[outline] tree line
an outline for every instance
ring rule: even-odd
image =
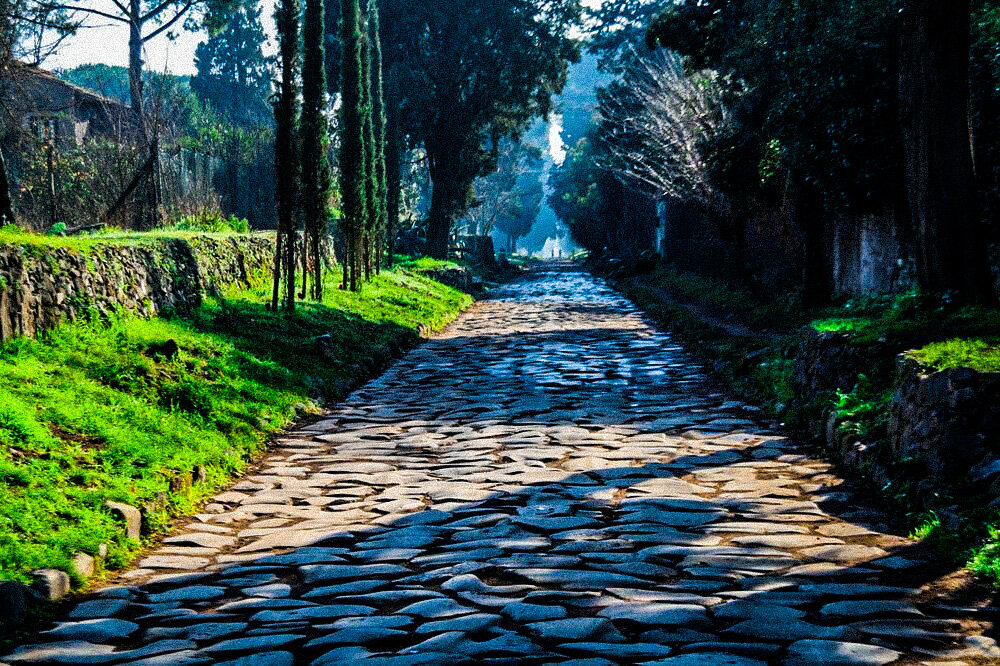
[[[149,127],[150,115],[173,117],[150,108],[150,75],[142,58],[145,45],[183,27],[208,30],[209,38],[197,51],[198,74],[189,83],[200,107],[181,104],[186,128],[168,141],[208,152],[239,155],[238,166],[263,174],[256,146],[273,145],[276,212],[282,238],[280,300],[288,307],[291,292],[315,297],[323,290],[315,259],[317,242],[333,226],[346,259],[345,285],[355,288],[390,260],[398,223],[411,196],[404,181],[414,158],[428,173],[428,216],[420,225],[427,254],[441,259],[449,253],[455,224],[475,202],[474,181],[497,170],[507,141],[517,142],[533,120],[550,111],[552,96],[564,86],[568,64],[577,59],[580,46],[576,33],[584,16],[578,0],[452,0],[416,4],[399,0],[277,3],[278,58],[263,57],[259,0],[137,0],[127,3],[80,0],[7,0],[0,13],[23,27],[36,19],[18,14],[22,7],[53,12],[70,40],[83,23],[98,21],[129,24],[127,81],[114,83],[126,93],[132,112],[146,130],[146,140],[168,144],[160,126]],[[294,228],[309,236],[307,251],[285,242]],[[329,103],[339,97],[342,105],[334,123]],[[262,112],[262,103],[274,107],[269,120]],[[174,78],[159,77],[172,86]]]
[[[635,1],[624,7],[597,43],[606,69],[621,76],[603,91],[597,120],[583,136],[573,137],[569,160],[556,176],[555,206],[575,229],[581,243],[594,249],[629,254],[631,237],[652,238],[656,201],[668,204],[687,224],[675,256],[697,268],[773,290],[779,271],[809,304],[827,301],[834,292],[831,241],[837,223],[874,217],[891,220],[901,247],[900,268],[925,290],[949,294],[952,299],[991,302],[995,299],[988,247],[998,239],[997,211],[1000,198],[1000,59],[996,58],[1000,26],[1000,5],[992,0],[940,3],[927,0],[875,0],[828,3],[793,0],[685,0],[667,3]],[[601,222],[621,208],[622,188],[637,200],[645,198],[644,210],[620,233]],[[768,248],[752,246],[766,225],[775,227]],[[762,258],[753,265],[746,259],[756,251]],[[776,267],[787,252],[788,266]]]

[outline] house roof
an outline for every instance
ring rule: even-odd
[[[52,72],[33,65],[18,63],[19,75],[46,81],[56,85],[61,86],[74,93],[83,99],[104,105],[126,109],[131,106],[118,99],[108,97],[90,89],[65,81]]]

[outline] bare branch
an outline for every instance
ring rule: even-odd
[[[195,0],[188,0],[188,2],[168,21],[149,34],[142,37],[143,42],[149,41],[172,27],[187,11],[194,4]]]
[[[679,55],[667,51],[659,51],[643,58],[633,52],[620,85],[612,87],[601,109],[604,125],[603,139],[611,156],[601,165],[660,198],[695,199],[709,206],[719,203],[720,196],[710,182],[707,162],[703,154],[704,146],[720,135],[729,120],[721,96],[722,89],[714,72],[687,73]]]
[[[78,11],[123,23],[129,23],[130,21],[127,16],[116,15],[100,10],[88,7],[76,5],[71,5],[56,3],[43,2],[38,4],[41,9],[56,11],[59,10],[72,11],[70,12]]]

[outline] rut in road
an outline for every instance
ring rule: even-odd
[[[113,586],[96,592],[32,645],[0,660],[8,662],[175,664],[335,664],[349,660],[375,664],[543,663],[691,665],[1000,663],[1000,653],[981,612],[949,605],[930,590],[942,572],[928,552],[906,539],[885,534],[884,515],[855,501],[828,465],[801,454],[798,445],[756,420],[757,411],[714,390],[701,369],[670,337],[651,328],[630,303],[580,268],[551,264],[504,288],[330,412],[325,420],[279,440],[258,470],[215,498],[182,532],[167,539]]]

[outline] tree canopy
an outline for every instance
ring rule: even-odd
[[[196,74],[191,80],[192,89],[219,114],[229,121],[240,125],[249,126],[270,122],[272,113],[269,100],[274,74],[273,58],[264,57],[263,48],[268,41],[261,22],[261,9],[255,1],[246,1],[230,17],[224,30],[198,45],[195,56]]]
[[[412,141],[426,147],[434,189],[428,231],[428,251],[433,257],[445,256],[451,222],[467,208],[474,179],[494,169],[501,139],[520,134],[532,119],[549,113],[552,97],[564,86],[568,64],[578,59],[579,43],[570,35],[573,26],[579,25],[583,12],[577,0],[444,0],[432,3],[413,3],[402,0],[385,0],[383,16],[386,66],[398,65],[402,123]]]

